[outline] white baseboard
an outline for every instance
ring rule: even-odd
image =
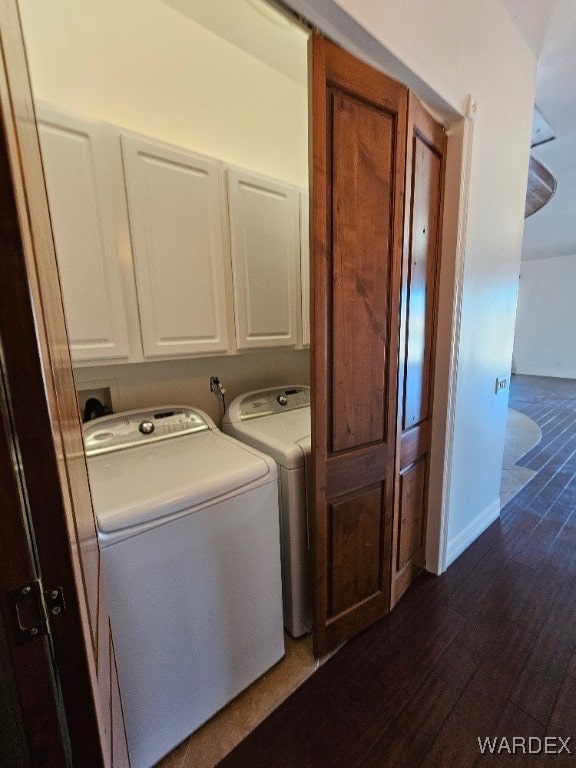
[[[475,518],[458,534],[448,542],[447,549],[446,568],[475,541],[481,533],[500,516],[500,499],[498,498],[486,508]]]

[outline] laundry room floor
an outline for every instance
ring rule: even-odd
[[[158,764],[156,768],[212,768],[284,701],[328,658],[318,661],[312,654],[312,635],[296,640],[285,632],[285,646],[286,652],[284,658],[180,745]]]

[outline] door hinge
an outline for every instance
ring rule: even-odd
[[[34,580],[8,592],[9,601],[11,605],[16,635],[20,641],[29,640],[49,634],[49,619],[59,615],[66,609],[62,587],[57,587],[43,591],[41,580]]]

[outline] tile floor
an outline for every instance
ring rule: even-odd
[[[159,763],[157,768],[212,768],[298,688],[328,657],[320,662],[313,657],[311,635],[295,640],[285,633],[285,643],[286,653],[283,659]]]
[[[508,413],[504,452],[500,493],[501,509],[530,481],[535,474],[535,470],[521,466],[517,463],[535,446],[539,443],[542,437],[542,432],[539,426],[528,416],[513,408],[509,408]]]

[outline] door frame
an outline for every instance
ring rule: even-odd
[[[62,729],[52,735],[60,740],[63,756],[62,765],[81,765],[87,768],[104,768],[105,727],[98,694],[97,653],[92,641],[85,579],[80,551],[86,544],[88,529],[82,530],[82,514],[90,505],[86,464],[56,261],[28,71],[17,0],[0,1],[0,162],[2,206],[0,233],[4,256],[0,280],[3,308],[0,318],[2,368],[19,471],[34,550],[35,567],[41,578],[40,590],[61,588],[65,605],[48,621],[57,688],[61,691]],[[40,660],[21,671],[26,681],[17,678],[21,701],[42,671]],[[11,530],[29,542],[20,510],[11,505],[9,519]],[[0,559],[2,584],[11,584],[20,574],[8,558]],[[7,629],[9,645],[19,647],[15,625],[9,622]],[[31,746],[37,733],[33,732],[26,735]],[[37,756],[33,766],[45,764]],[[18,657],[13,649],[12,664]]]
[[[20,768],[37,767],[66,768],[66,725],[60,717],[60,706],[50,638],[37,631],[41,621],[30,597],[32,586],[39,578],[34,538],[28,522],[29,507],[27,500],[22,464],[11,411],[4,364],[0,376],[0,502],[2,510],[0,518],[0,665],[2,676],[0,703],[4,734],[0,741],[0,763]],[[2,211],[9,210],[10,188],[2,175],[0,198]],[[0,138],[0,174],[5,170],[4,144]],[[4,230],[0,235],[1,250],[6,253],[7,238]],[[11,596],[17,594],[20,599],[17,606],[13,604]],[[17,625],[25,627],[27,631],[16,632]]]
[[[470,178],[476,104],[473,98],[469,97],[466,114],[453,122],[447,130],[448,142],[446,160],[446,173],[438,307],[451,307],[451,312],[438,312],[435,360],[434,404],[428,501],[428,526],[426,544],[426,570],[439,575],[448,568],[448,543],[455,422],[459,361],[462,302]]]

